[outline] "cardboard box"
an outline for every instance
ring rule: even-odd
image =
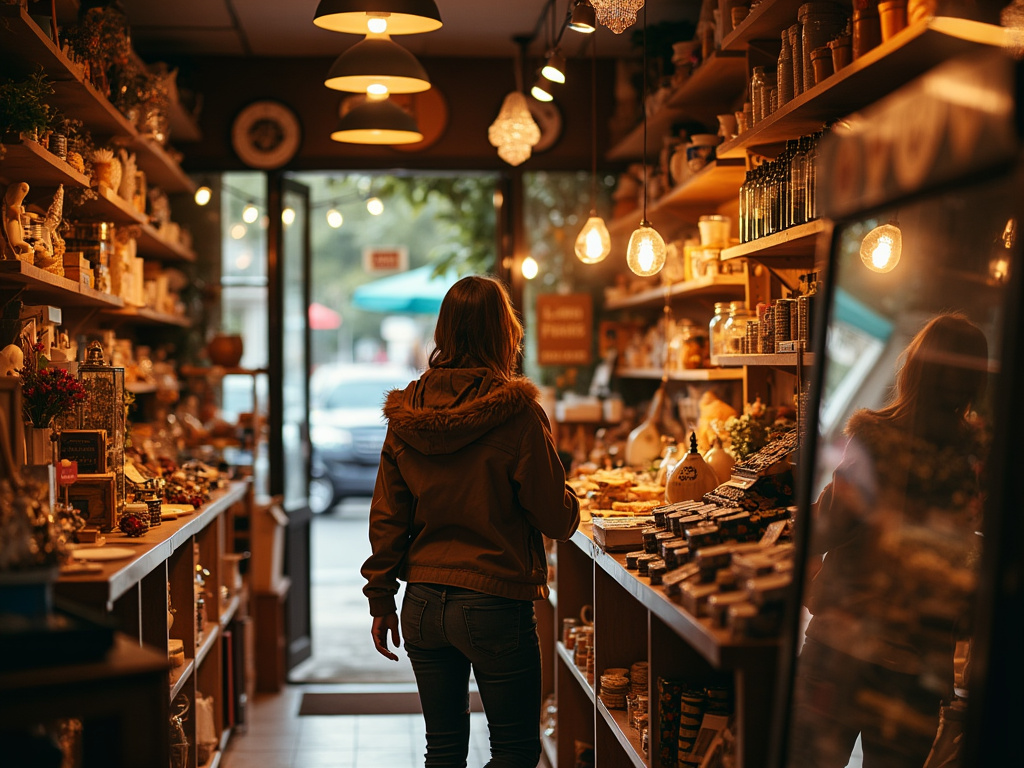
[[[266,503],[258,503],[254,506],[251,524],[250,541],[251,552],[250,575],[253,590],[257,593],[275,591],[283,578],[284,544],[285,528],[289,519],[280,506],[280,499],[276,498]]]

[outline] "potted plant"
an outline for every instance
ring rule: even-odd
[[[0,82],[0,136],[11,135],[36,140],[49,130],[57,126],[63,118],[58,111],[46,102],[54,93],[53,86],[41,68],[22,80],[7,80]]]

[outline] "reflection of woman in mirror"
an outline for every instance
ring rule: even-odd
[[[984,333],[960,314],[943,314],[932,319],[913,339],[904,352],[891,404],[879,410],[858,409],[846,424],[847,445],[841,462],[814,507],[809,556],[823,556],[820,568],[808,585],[806,604],[811,616],[797,666],[790,765],[844,768],[860,733],[866,768],[924,765],[936,732],[940,703],[952,695],[954,645],[966,633],[975,578],[974,562],[980,525],[980,468],[982,461],[982,431],[971,414],[986,385],[988,348]]]

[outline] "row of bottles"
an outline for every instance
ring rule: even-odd
[[[818,142],[824,132],[818,133],[787,141],[786,149],[774,160],[768,161],[747,172],[739,191],[739,236],[741,242],[748,242],[815,219],[818,215],[816,200],[816,159]]]

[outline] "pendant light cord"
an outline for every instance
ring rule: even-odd
[[[592,153],[591,204],[591,215],[596,215],[597,177],[597,129],[596,124],[597,116],[596,99],[597,95],[596,78],[596,34],[593,34],[591,42],[591,146]]]
[[[643,31],[642,40],[643,45],[642,58],[642,83],[641,104],[643,111],[643,143],[642,150],[643,172],[643,224],[647,224],[648,173],[647,162],[647,111],[646,104],[647,82],[647,3],[644,3]]]

